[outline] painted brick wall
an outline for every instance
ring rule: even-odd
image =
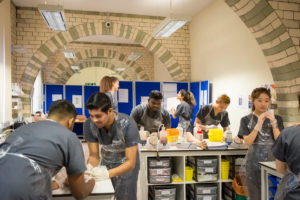
[[[58,32],[54,31],[50,31],[44,20],[38,11],[32,8],[17,8],[16,31],[16,44],[26,48],[26,53],[16,55],[16,65],[17,73],[15,73],[14,80],[19,82],[25,68],[34,52],[46,41]],[[180,65],[187,77],[190,77],[190,63],[189,40],[189,26],[186,25],[170,37],[166,39],[159,40],[166,48],[170,50],[173,55]],[[120,14],[110,14],[109,19],[112,22],[121,23],[125,25],[130,25],[139,29],[149,34],[151,34],[153,30],[163,19],[159,17],[155,17]],[[66,10],[65,13],[67,24],[69,28],[78,25],[89,22],[104,22],[107,18],[106,14],[107,13],[74,11]],[[153,63],[153,56],[148,51],[148,54],[137,62],[147,73],[151,80],[154,74]],[[51,81],[51,78],[47,77],[47,81]],[[119,47],[119,49],[124,49],[124,47]]]

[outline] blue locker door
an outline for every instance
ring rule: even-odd
[[[46,100],[46,104],[45,109],[46,107],[45,113],[48,113],[48,111],[52,102],[53,102],[53,98],[56,96],[61,95],[61,99],[63,99],[64,96],[63,85],[45,85],[45,91],[46,89],[45,93],[46,97],[45,102]]]
[[[140,104],[141,102],[141,97],[148,97],[150,92],[153,90],[159,90],[160,92],[160,82],[138,82],[138,80],[135,84],[136,101],[136,106]]]
[[[74,104],[77,102],[73,102],[73,95],[80,95],[81,97],[81,107],[76,108],[77,114],[82,116],[83,112],[82,110],[84,105],[83,106],[82,90],[82,86],[74,85],[66,85],[65,88],[66,96],[65,94],[66,100],[68,100]]]
[[[190,90],[194,95],[195,100],[197,104],[196,105],[194,108],[193,119],[193,123],[196,117],[197,112],[198,113],[200,106],[200,82],[193,82],[191,83],[190,84]]]
[[[100,91],[100,87],[98,86],[84,86],[84,106],[87,103],[88,99],[93,93],[98,92]],[[88,119],[90,115],[89,114],[88,110],[86,109],[84,109],[84,111],[85,115]]]
[[[130,115],[131,111],[133,107],[133,91],[132,82],[130,81],[119,81],[119,91],[122,90],[124,91],[122,92],[127,92],[126,90],[128,90],[128,98],[128,102],[120,102],[120,96],[118,91],[118,110],[120,113],[124,113],[128,115]]]

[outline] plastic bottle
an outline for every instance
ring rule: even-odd
[[[193,130],[193,135],[196,136],[197,134],[197,132],[199,128],[199,124],[196,124],[196,125]]]
[[[197,140],[201,141],[203,140],[203,131],[202,130],[198,130],[195,137],[197,138],[195,139],[199,139]]]
[[[182,138],[184,138],[183,132],[184,134],[183,129],[181,126],[181,124],[178,124],[177,128],[179,131],[179,136]]]
[[[226,139],[225,140],[228,145],[230,145],[232,142],[232,133],[229,127],[228,128],[226,131]]]
[[[160,132],[160,143],[164,145],[168,144],[167,143],[167,133],[164,126],[163,128],[162,126],[162,130]]]
[[[139,133],[140,134],[141,144],[144,145],[145,145],[145,144],[147,140],[147,138],[146,131],[145,131],[143,126],[141,126]]]

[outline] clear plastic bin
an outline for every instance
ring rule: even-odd
[[[217,181],[218,179],[218,174],[202,174],[204,175],[200,174],[197,174],[195,178],[198,182],[204,182],[213,181]]]
[[[212,194],[217,194],[218,188],[219,187],[215,184],[194,184],[192,187],[196,194],[199,195],[210,194],[214,195]]]
[[[154,194],[153,196],[156,198],[161,197],[176,197],[176,187],[174,186],[151,186],[150,188],[150,192]]]
[[[158,160],[155,158],[149,158],[148,161],[148,167],[151,168],[158,168],[167,167],[165,168],[171,167],[171,158],[161,158]]]
[[[154,184],[162,184],[171,183],[171,176],[149,176],[149,183]]]
[[[200,174],[204,174],[213,173],[217,173],[217,167],[216,166],[214,167],[197,167],[197,172],[195,173]]]
[[[149,168],[149,174],[150,176],[165,175],[163,176],[171,175],[171,168]]]
[[[190,162],[195,165],[196,163],[197,167],[212,167],[217,166],[218,162],[218,159],[215,157],[189,157],[189,162]]]
[[[193,191],[192,190],[188,190],[188,197],[189,195],[190,199],[197,200],[217,200],[217,196],[216,194],[210,195],[206,195],[208,194],[204,195],[195,195]]]

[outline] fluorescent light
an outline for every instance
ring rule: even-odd
[[[65,57],[68,58],[75,58],[75,55],[73,51],[71,51],[65,50],[67,51],[63,51]]]
[[[190,17],[186,16],[171,16],[173,17],[168,17],[163,20],[155,29],[152,34],[155,37],[168,37],[171,35],[184,25],[189,21],[190,21]]]
[[[75,70],[79,70],[79,66],[74,65],[70,67],[72,68],[70,69]]]
[[[142,57],[144,55],[141,53],[132,53],[128,56],[128,60],[131,61],[135,61]]]
[[[44,18],[48,25],[51,30],[66,31],[67,29],[66,23],[65,22],[63,8],[62,6],[50,5],[44,4],[46,5],[38,5],[38,8],[41,14]]]
[[[125,69],[125,67],[118,67],[117,66],[116,71],[124,71]]]

